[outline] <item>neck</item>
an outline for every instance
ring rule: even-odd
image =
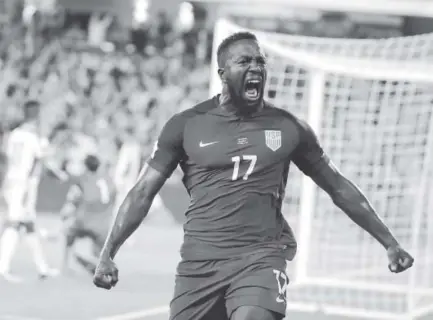
[[[224,86],[221,93],[219,97],[219,101],[220,105],[227,105],[232,103],[232,99],[230,94],[227,88]]]

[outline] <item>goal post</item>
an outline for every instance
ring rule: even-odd
[[[416,264],[407,272],[398,275],[388,272],[386,251],[370,236],[348,219],[312,181],[293,167],[289,174],[285,202],[285,216],[294,229],[299,245],[298,255],[290,265],[288,271],[292,281],[288,294],[289,308],[297,310],[320,311],[326,314],[376,319],[414,319],[433,311],[433,172],[433,69],[431,65],[433,36],[429,34],[413,37],[378,40],[347,40],[309,38],[254,31],[268,58],[268,80],[265,97],[278,107],[288,110],[309,123],[318,136],[325,150],[344,174],[362,189],[385,222],[394,232],[405,248],[415,256]],[[233,33],[245,29],[222,18],[215,25],[210,94],[214,95],[221,90],[216,63],[216,48],[223,39]]]

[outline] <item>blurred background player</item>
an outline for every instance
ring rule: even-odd
[[[70,177],[73,181],[67,196],[67,201],[61,211],[65,224],[65,244],[62,271],[65,272],[69,271],[71,254],[74,254],[76,261],[93,274],[96,264],[97,258],[102,248],[109,229],[112,209],[114,202],[114,187],[107,172],[101,168],[101,162],[95,155],[89,155],[84,159],[85,172],[78,177]],[[90,239],[92,243],[91,258],[88,259],[72,250],[76,240],[86,238]]]
[[[32,100],[24,103],[24,112],[25,122],[10,133],[5,142],[5,149],[7,160],[7,169],[3,186],[3,192],[7,213],[3,231],[0,241],[0,276],[9,281],[19,281],[20,279],[10,274],[10,266],[21,234],[25,234],[33,256],[39,274],[42,278],[55,275],[57,271],[50,268],[45,260],[40,240],[35,228],[36,210],[36,192],[40,175],[42,170],[42,158],[48,147],[48,141],[40,135],[39,120],[40,105],[38,101]]]

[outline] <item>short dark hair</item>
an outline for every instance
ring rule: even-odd
[[[98,169],[100,165],[100,160],[94,155],[87,155],[84,162],[87,169],[92,172],[96,172]]]
[[[257,41],[257,38],[253,33],[245,31],[241,31],[243,32],[237,32],[227,37],[222,41],[218,47],[217,52],[217,57],[218,65],[219,67],[223,67],[225,55],[227,52],[230,46],[234,44],[236,42],[242,40],[250,40]]]

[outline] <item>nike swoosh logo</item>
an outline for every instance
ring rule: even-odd
[[[285,303],[285,300],[279,297],[277,297],[276,300],[277,303]]]
[[[199,144],[200,147],[204,147],[212,145],[217,143],[220,141],[215,141],[207,143],[203,143],[201,140]]]

